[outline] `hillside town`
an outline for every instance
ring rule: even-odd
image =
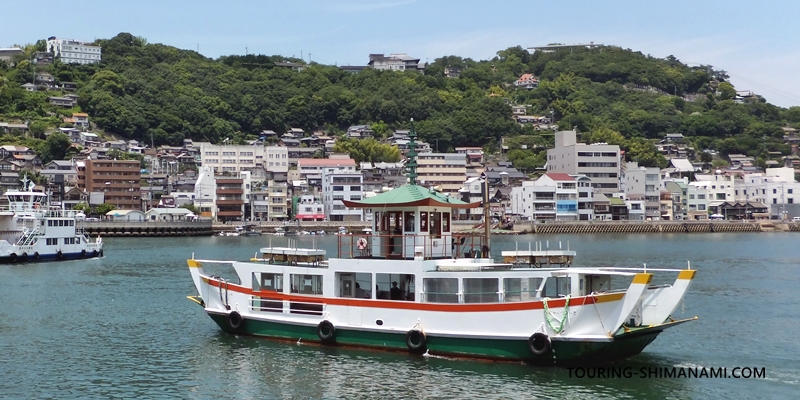
[[[369,221],[371,214],[345,208],[341,200],[361,200],[407,183],[403,161],[395,163],[357,163],[349,155],[331,153],[336,140],[320,131],[311,133],[295,128],[281,135],[268,130],[246,145],[213,144],[186,139],[183,145],[152,148],[136,141],[103,140],[96,134],[73,128],[60,128],[79,149],[72,158],[44,163],[32,149],[21,146],[0,146],[0,190],[5,191],[19,189],[19,171],[30,171],[45,177],[53,205],[73,208],[84,203],[93,209],[104,203],[114,207],[102,218],[132,220],[162,219],[162,213],[179,220],[193,216],[186,208],[199,210],[199,216],[221,223],[243,221]],[[578,133],[574,131],[555,131],[555,147],[548,149],[546,169],[530,175],[520,172],[498,154],[487,154],[479,147],[457,147],[454,153],[435,152],[427,142],[416,142],[418,183],[468,202],[482,202],[487,179],[492,218],[498,221],[633,221],[739,219],[790,219],[799,216],[800,184],[794,178],[798,157],[784,157],[780,165],[760,171],[751,158],[730,154],[730,166],[713,170],[708,164],[692,160],[695,150],[683,147],[681,134],[667,134],[659,148],[671,160],[668,168],[641,167],[635,162],[624,162],[624,152],[615,144],[577,142]],[[384,141],[399,148],[404,156],[409,152],[409,132],[400,130]],[[348,138],[367,138],[373,136],[369,125],[348,128]],[[454,217],[460,220],[481,221],[484,211],[474,208]],[[142,161],[113,159],[108,154],[135,153],[143,157]]]

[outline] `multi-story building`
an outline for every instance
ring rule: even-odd
[[[667,214],[672,216],[673,220],[684,220],[688,218],[688,183],[684,177],[680,179],[665,180],[664,183],[665,189],[670,195],[672,207],[672,212]]]
[[[709,214],[708,201],[708,192],[706,188],[707,182],[689,182],[687,189],[688,198],[687,203],[688,205],[687,218],[691,220],[704,220],[708,219]]]
[[[737,201],[757,202],[762,203],[768,207],[771,218],[780,219],[787,219],[800,215],[800,184],[794,180],[792,168],[771,168],[765,173],[746,174],[743,178],[741,185],[737,185],[736,194],[738,191]]]
[[[318,202],[316,198],[312,195],[302,195],[293,200],[294,216],[295,220],[310,221],[324,221],[326,217],[325,214],[324,205]]]
[[[322,194],[324,210],[330,221],[359,221],[363,219],[363,214],[361,209],[347,209],[341,200],[358,201],[362,200],[364,194],[362,185],[364,176],[360,173],[345,167],[328,168],[322,169]]]
[[[83,64],[95,64],[101,61],[102,51],[101,47],[84,42],[68,39],[58,39],[54,36],[47,39],[47,51],[53,53],[55,57],[60,57],[61,62],[70,64],[74,63]]]
[[[200,210],[201,216],[224,222],[245,220],[250,215],[249,211],[251,196],[251,176],[249,171],[242,171],[236,174],[216,175],[212,167],[202,166],[195,184],[194,206]]]
[[[102,193],[103,203],[112,204],[118,209],[127,210],[140,210],[142,206],[140,181],[141,177],[141,163],[137,160],[95,160],[87,159],[76,164],[78,187],[84,189],[88,193]],[[99,198],[96,194],[93,198]]]
[[[591,180],[584,176],[573,176],[563,173],[547,173],[535,181],[528,181],[522,182],[522,186],[512,188],[511,199],[511,212],[524,219],[545,221],[550,220],[594,220]]]
[[[619,146],[602,143],[592,144],[577,143],[577,132],[573,131],[560,131],[555,133],[555,148],[547,150],[547,159],[546,168],[548,172],[555,172],[576,175],[584,175],[591,179],[593,187],[596,191],[608,194],[619,192],[620,182],[620,165],[621,159]]]
[[[245,145],[215,145],[208,143],[200,143],[200,149],[201,165],[213,168],[216,173],[237,173],[243,171],[249,171],[253,180],[264,180],[267,172],[288,172],[288,157],[285,147],[273,146],[268,147]],[[273,157],[271,162],[269,156]]]
[[[442,153],[419,153],[416,158],[418,166],[416,171],[418,175],[417,180],[421,186],[436,187],[441,186],[440,192],[456,194],[462,187],[467,173],[466,166],[466,154]]]
[[[656,167],[649,167],[639,166],[637,162],[627,162],[623,171],[624,192],[629,197],[635,197],[645,201],[645,218],[649,220],[659,220],[661,215],[660,208],[660,170]]]
[[[269,221],[286,221],[289,217],[287,209],[288,189],[288,184],[285,182],[277,182],[273,180],[270,180],[267,187],[269,208],[267,217]]]
[[[416,59],[404,53],[399,53],[386,56],[383,54],[370,54],[369,59],[368,66],[378,70],[385,70],[404,71],[408,70],[417,71],[425,68],[420,68],[419,63],[420,59]]]
[[[324,169],[333,168],[340,172],[356,173],[356,161],[350,158],[332,158],[324,159],[302,158],[298,160],[298,169],[301,180],[305,180],[309,185],[319,187],[322,177],[322,172]]]

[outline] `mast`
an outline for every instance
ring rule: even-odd
[[[490,223],[489,183],[487,174],[485,172],[480,175],[483,180],[483,196],[484,218],[485,253],[484,257],[489,259],[490,255],[490,243],[491,227]]]
[[[408,148],[409,146],[409,151],[407,154],[407,161],[405,165],[406,170],[410,185],[416,185],[416,178],[418,177],[417,170],[418,165],[416,161],[416,157],[418,154],[415,149],[416,149],[416,144],[415,140],[417,136],[414,129],[413,118],[411,118],[411,127],[410,131],[408,135],[409,139]]]

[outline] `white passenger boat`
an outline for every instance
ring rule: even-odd
[[[35,192],[33,183],[25,179],[23,183],[23,191],[11,191],[4,193],[9,205],[0,209],[0,262],[32,262],[88,258],[102,256],[103,246],[101,238],[92,241],[84,232],[82,226],[84,220],[77,218],[79,211],[71,210],[64,210],[60,207],[50,207],[46,193]]]
[[[451,232],[451,218],[460,209],[479,207],[416,185],[413,139],[408,165],[410,184],[361,201],[345,201],[345,206],[363,208],[374,214],[372,232],[339,236],[336,258],[327,258],[324,249],[268,246],[248,261],[187,260],[198,295],[192,297],[223,330],[230,333],[336,345],[359,346],[411,352],[564,364],[602,363],[638,354],[665,329],[693,319],[675,319],[673,315],[695,276],[695,271],[633,268],[571,268],[574,251],[550,250],[538,245],[525,250],[504,251],[500,263],[490,257],[490,235]],[[230,280],[205,272],[203,266],[212,263],[229,264],[238,276]],[[651,284],[655,272],[676,275],[675,283],[655,286]],[[612,284],[612,279],[624,283],[617,291]]]

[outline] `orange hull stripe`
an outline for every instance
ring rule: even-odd
[[[530,310],[543,309],[543,301],[500,303],[461,304],[441,303],[419,303],[408,301],[359,299],[355,298],[337,298],[309,296],[290,294],[285,294],[272,291],[257,291],[238,285],[227,283],[228,290],[253,296],[257,296],[264,300],[287,301],[292,301],[344,306],[353,306],[371,308],[417,310],[428,311],[455,312],[492,312]],[[618,301],[624,297],[624,293],[615,293],[613,294],[604,294],[571,298],[569,302],[570,307]],[[565,306],[566,298],[548,300],[548,308],[561,308]],[[220,283],[204,277],[203,280],[211,286],[220,287]]]

